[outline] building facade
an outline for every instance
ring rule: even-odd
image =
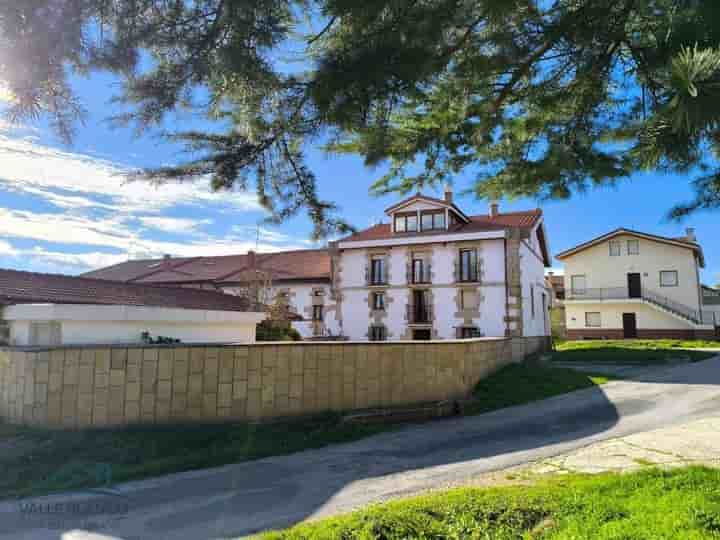
[[[544,278],[544,268],[548,263],[546,238],[540,210],[501,214],[494,204],[490,215],[468,216],[452,201],[452,193],[447,191],[443,200],[417,195],[386,209],[389,223],[377,225],[339,241],[334,247],[333,256],[336,263],[335,289],[339,300],[344,334],[351,339],[388,340],[449,339],[504,335],[533,336],[549,335],[549,295]]]
[[[714,337],[715,331],[712,315],[703,307],[699,271],[704,265],[703,253],[691,228],[683,237],[664,237],[621,228],[560,253],[555,257],[564,262],[566,329],[568,339],[609,338],[677,338]]]
[[[227,256],[131,261],[85,274],[94,278],[122,280],[127,282],[211,289],[235,295],[249,295],[267,304],[285,303],[292,315],[293,325],[304,338],[367,340],[450,339],[484,336],[545,336],[550,334],[549,310],[550,294],[544,278],[544,268],[549,265],[547,242],[541,210],[501,213],[496,204],[488,215],[467,216],[453,201],[452,193],[448,190],[443,200],[417,194],[387,209],[389,223],[379,224],[331,244],[328,249]]]

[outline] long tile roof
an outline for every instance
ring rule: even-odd
[[[38,303],[121,305],[228,311],[248,311],[250,307],[248,299],[219,292],[202,290],[190,288],[162,287],[55,274],[48,274],[0,269],[0,305]]]
[[[83,274],[84,277],[113,280],[136,283],[159,284],[218,283],[246,282],[252,279],[257,269],[275,280],[314,280],[325,281],[330,279],[330,255],[324,248],[313,250],[300,250],[272,253],[255,254],[255,262],[253,266],[250,254],[188,258],[172,258],[129,261]]]

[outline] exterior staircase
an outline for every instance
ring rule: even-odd
[[[577,291],[569,291],[566,296],[567,300],[605,301],[622,300],[640,300],[670,315],[696,326],[716,326],[720,323],[711,311],[697,310],[673,300],[655,291],[643,287],[636,295],[631,295],[627,287],[614,287],[595,289],[591,288]]]

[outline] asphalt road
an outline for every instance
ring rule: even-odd
[[[121,485],[109,492],[66,494],[0,504],[0,539],[38,539],[89,540],[113,538],[130,539],[187,539],[200,540],[238,537],[265,529],[283,527],[310,517],[324,516],[347,511],[377,501],[462,481],[475,475],[557,455],[600,441],[720,414],[720,357],[703,362],[648,372],[631,381],[623,381],[485,415],[438,421],[375,436],[358,442],[274,458]]]

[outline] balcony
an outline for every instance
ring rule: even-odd
[[[430,264],[425,263],[417,265],[419,264],[408,265],[406,271],[407,283],[415,285],[430,284],[432,280],[432,270]]]
[[[406,316],[409,325],[428,325],[432,324],[433,316],[431,305],[423,304],[408,304],[406,307]]]
[[[481,265],[479,262],[471,265],[461,265],[455,264],[454,273],[455,283],[476,283],[480,282],[481,272]]]
[[[695,324],[704,324],[711,325],[716,323],[713,312],[696,310],[659,293],[643,287],[631,293],[629,287],[614,287],[610,288],[591,288],[570,290],[566,291],[566,301],[595,301],[636,300],[649,303]]]
[[[370,268],[366,267],[365,272],[365,280],[367,286],[388,286],[388,278],[387,273],[384,268],[380,271],[372,271]]]

